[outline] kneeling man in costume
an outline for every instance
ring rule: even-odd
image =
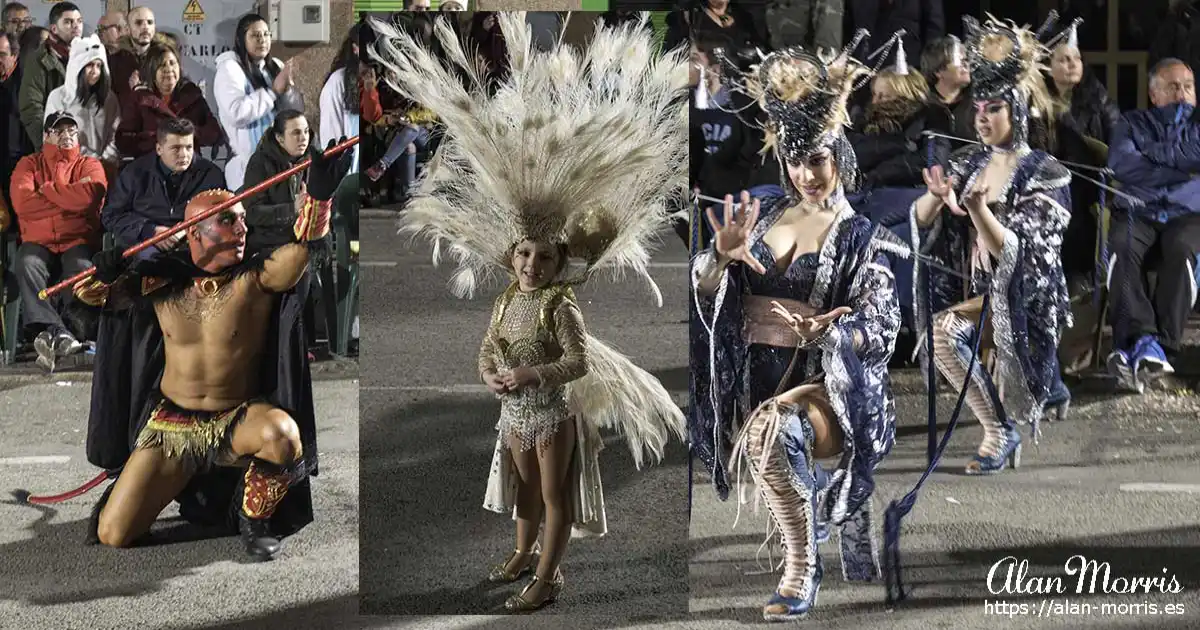
[[[94,465],[122,471],[93,510],[89,540],[118,548],[128,546],[144,534],[171,500],[179,500],[181,516],[195,523],[240,531],[247,553],[255,559],[270,560],[281,550],[280,540],[313,520],[308,476],[316,474],[315,428],[310,380],[301,319],[303,300],[294,290],[308,267],[310,247],[324,244],[328,235],[332,194],[349,167],[350,151],[327,159],[315,150],[294,229],[295,241],[270,251],[246,253],[245,209],[239,203],[186,230],[186,251],[173,251],[149,261],[130,263],[117,248],[97,255],[95,277],[75,285],[76,295],[86,302],[105,307],[96,359],[87,455]],[[188,220],[234,196],[226,190],[209,190],[194,196],[185,210]]]

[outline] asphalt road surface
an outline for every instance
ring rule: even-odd
[[[515,544],[515,522],[481,508],[495,441],[499,404],[477,380],[476,357],[499,286],[485,288],[473,301],[454,298],[446,286],[453,267],[433,268],[428,247],[395,236],[394,217],[363,218],[364,286],[362,312],[362,517],[361,612],[368,614],[503,614],[503,600],[526,583],[492,586],[485,581],[491,566],[506,559]],[[600,458],[610,534],[599,540],[572,541],[563,568],[567,585],[561,599],[541,614],[603,615],[614,622],[653,615],[653,610],[686,610],[688,537],[686,450],[673,442],[663,463],[637,472],[625,443],[610,438]],[[663,292],[664,308],[657,308],[643,282],[595,282],[577,292],[590,333],[616,347],[662,380],[682,405],[686,390],[686,250],[669,233],[651,272]]]
[[[18,630],[89,630],[143,628],[346,628],[342,621],[355,615],[358,570],[358,382],[352,379],[314,382],[322,474],[312,481],[316,521],[286,541],[284,554],[273,563],[245,564],[240,541],[234,537],[198,539],[202,534],[180,519],[174,506],[168,507],[152,530],[157,544],[121,550],[83,544],[88,516],[102,489],[54,506],[16,505],[8,492],[21,488],[45,495],[72,489],[99,472],[86,461],[84,446],[90,383],[76,374],[73,379],[0,375],[0,573],[0,628]]]
[[[1137,628],[1200,628],[1200,398],[1157,393],[1140,397],[1078,396],[1066,421],[1044,426],[1040,447],[1028,443],[1019,469],[990,477],[966,477],[961,471],[980,440],[980,430],[967,411],[936,472],[929,478],[913,511],[904,520],[900,542],[905,581],[913,588],[909,599],[894,612],[884,610],[884,586],[843,582],[835,537],[821,549],[826,571],[812,625],[823,628]],[[778,575],[744,575],[757,569],[756,552],[765,535],[765,511],[756,516],[744,505],[738,529],[733,529],[735,503],[720,504],[699,474],[691,528],[694,550],[691,562],[691,618],[696,627],[746,627],[761,624],[760,609],[777,583]],[[911,488],[926,467],[926,400],[909,377],[907,392],[898,397],[900,428],[897,444],[876,475],[876,514]],[[1124,595],[1097,591],[1077,593],[1078,575],[1068,576],[1064,565],[1076,554],[1111,565],[1111,578],[1175,576],[1183,592]],[[990,593],[988,574],[993,565],[1008,557],[1028,561],[1027,578],[1062,578],[1064,592]],[[943,394],[938,406],[944,432],[955,398]],[[995,612],[996,601],[1025,608],[1011,615]],[[1008,570],[1003,563],[990,585],[1002,590]],[[1089,604],[1093,611],[1056,609],[1055,604]],[[1101,606],[1118,605],[1116,613]]]

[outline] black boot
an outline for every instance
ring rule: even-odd
[[[242,508],[239,512],[239,529],[248,554],[259,561],[271,560],[281,550],[281,541],[270,533],[269,522],[275,510],[286,494],[292,477],[292,466],[281,466],[255,458],[244,473]]]
[[[93,508],[90,517],[85,544],[90,545],[95,545],[100,544],[98,533],[100,515],[110,496],[115,485],[114,480],[105,490]]]
[[[248,555],[259,561],[270,561],[278,554],[282,547],[281,541],[270,534],[269,518],[257,519],[250,518],[244,512],[239,514],[239,526],[241,537]]]

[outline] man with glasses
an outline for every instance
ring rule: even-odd
[[[22,241],[17,254],[16,271],[26,326],[34,336],[38,365],[53,373],[58,359],[81,351],[84,347],[77,338],[93,336],[94,315],[65,292],[60,301],[39,299],[38,294],[53,282],[90,268],[92,256],[100,250],[102,235],[100,212],[107,188],[105,172],[99,160],[80,155],[78,122],[67,112],[53,112],[44,121],[42,150],[21,159],[12,175],[12,196]],[[64,312],[75,324],[69,327],[64,321]]]
[[[118,11],[110,11],[101,18],[97,27],[97,34],[104,45],[109,57],[119,50],[121,38],[129,33],[125,14]]]
[[[22,65],[23,74],[19,97],[21,120],[35,148],[40,148],[42,140],[42,122],[45,117],[45,103],[50,92],[65,83],[65,70],[70,53],[71,42],[82,35],[83,18],[78,6],[70,2],[58,2],[49,13],[50,35],[43,46],[31,58],[24,61]]]
[[[1109,318],[1112,323],[1114,352],[1108,357],[1108,366],[1123,387],[1142,393],[1146,381],[1174,372],[1170,361],[1179,350],[1184,327],[1197,300],[1200,264],[1200,137],[1200,118],[1196,114],[1196,91],[1193,70],[1179,59],[1170,58],[1159,61],[1151,71],[1150,90],[1152,109],[1127,112],[1114,130],[1107,163],[1126,193],[1141,200],[1145,205],[1131,205],[1123,195],[1117,198],[1109,235],[1108,283],[1110,294]],[[1152,250],[1158,250],[1158,279],[1153,298],[1146,292],[1145,268]]]
[[[0,16],[3,21],[3,28],[4,32],[12,35],[17,39],[27,29],[34,24],[28,8],[25,5],[13,2],[5,5]]]
[[[148,50],[156,35],[156,20],[154,14],[150,8],[142,6],[131,9],[128,14],[128,39],[124,40],[120,49],[110,54],[108,62],[112,78],[112,90],[120,97],[131,91],[141,77],[135,77],[145,61]]]

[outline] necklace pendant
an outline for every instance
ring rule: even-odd
[[[217,278],[206,278],[195,280],[195,286],[199,294],[205,298],[211,298],[220,290],[221,284]]]

